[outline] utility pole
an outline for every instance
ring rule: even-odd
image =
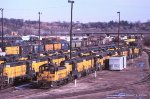
[[[118,29],[118,50],[119,48],[119,39],[120,27],[120,12],[117,12],[119,16]]]
[[[40,44],[40,37],[41,33],[40,28],[41,28],[40,23],[40,15],[43,13],[39,12],[38,11],[39,17],[39,46]],[[38,48],[40,54],[40,45]]]
[[[72,52],[71,54],[72,50],[72,23],[73,11],[73,7],[74,1],[68,0],[68,3],[71,3],[71,17],[70,30],[70,60],[72,57]]]
[[[2,16],[1,21],[1,26],[2,24],[1,30],[2,42],[2,51],[4,46],[3,43],[3,10],[5,9],[1,8],[0,8]]]

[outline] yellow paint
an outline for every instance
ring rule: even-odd
[[[42,61],[38,62],[34,61],[32,63],[32,69],[36,71],[34,72],[39,72],[39,67],[44,64],[47,64],[49,62],[47,61]]]
[[[11,47],[7,47],[6,46],[5,51],[7,55],[14,54],[19,54],[19,46],[9,46]]]
[[[61,69],[63,70],[59,70],[57,71],[53,74],[48,71],[44,71],[43,73],[39,73],[37,80],[38,78],[38,81],[43,80],[50,81],[48,82],[52,81],[56,81],[55,82],[65,78],[68,76],[67,69]]]
[[[67,74],[69,74],[72,70],[72,64],[66,63],[65,63],[64,67],[65,66],[67,70]]]
[[[10,67],[6,65],[6,67],[4,69],[4,75],[8,76],[8,78],[13,78],[21,76],[25,76],[26,74],[26,65],[23,65]]]
[[[123,41],[127,42],[135,42],[137,40],[135,39],[127,39]]]
[[[104,65],[104,63],[103,59],[98,59],[98,63],[101,65]]]
[[[23,57],[18,60],[27,60],[29,58],[25,58]]]
[[[60,66],[60,63],[66,59],[64,58],[55,58],[57,59],[52,59],[52,63],[58,65],[56,66]]]

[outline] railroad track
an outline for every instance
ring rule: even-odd
[[[76,97],[84,95],[94,94],[102,92],[106,92],[119,90],[123,88],[122,86],[108,86],[110,87],[103,88],[99,88],[88,90],[87,90],[76,92],[59,94],[52,93],[52,94],[48,92],[52,90],[53,89],[43,90],[39,89],[41,90],[31,90],[33,91],[29,90],[27,91],[29,92],[23,92],[26,94],[20,94],[19,96],[17,95],[13,97],[17,98],[31,98],[35,95],[39,94],[44,93],[44,97],[41,95],[38,97],[38,99],[43,98],[44,98],[46,94],[46,97],[51,98],[49,99],[54,98],[64,98],[65,99],[70,97],[74,97],[75,96]],[[28,96],[30,97],[27,97]]]
[[[133,83],[135,84],[139,84],[150,83],[150,72],[148,70],[146,73],[146,76],[142,79],[140,81]],[[150,67],[150,49],[144,49],[142,50],[148,54],[149,65]]]
[[[59,93],[58,95],[52,94],[52,95],[49,93],[50,94],[49,97],[50,98],[55,98],[53,97],[58,98],[64,98],[64,99],[68,97],[68,98],[70,97],[77,96],[77,97],[79,96],[97,93],[102,92],[112,91],[119,90],[125,87],[123,86],[108,86],[110,87],[103,88],[99,88],[93,89],[89,91],[85,91],[87,90],[83,91],[70,93],[66,94],[68,93],[62,94],[60,95]],[[43,90],[44,89],[38,89],[30,88],[30,84],[25,84],[23,85],[22,85],[15,87],[14,92],[15,90],[18,91],[23,91],[18,95],[19,94],[13,95],[12,99],[13,97],[16,98],[26,98],[26,96],[30,96],[28,97],[42,93],[46,93],[47,95],[47,92],[52,90],[53,89],[55,88]],[[140,81],[134,84],[136,84],[145,83],[150,81],[150,73],[149,75],[145,77]],[[58,88],[62,86],[63,85],[56,87]],[[87,76],[84,78],[88,79]],[[9,97],[7,97],[11,99],[11,97],[11,96]]]
[[[13,87],[13,89],[11,90],[9,89],[8,91],[4,90],[1,90],[4,92],[2,93],[11,92],[11,95],[9,96],[5,95],[3,96],[7,96],[3,99],[9,99],[7,98],[12,99],[16,98],[14,99],[18,98],[21,99],[22,98],[26,98],[28,96],[36,94],[35,95],[42,93],[45,93],[51,91],[51,90],[60,88],[60,87],[65,85],[61,85],[54,88],[44,89],[37,89],[31,84],[33,83],[25,83],[27,84],[23,84],[18,86]]]
[[[148,57],[149,63],[149,67],[150,65],[150,50],[148,49],[143,49],[143,51],[144,51],[148,54],[149,58]]]
[[[142,79],[141,80],[134,83],[132,84],[141,84],[150,83],[150,73],[148,74]]]
[[[118,90],[123,88],[120,86],[116,87],[110,86],[112,87],[109,87],[101,89],[101,87],[99,90],[99,88],[91,90],[82,91],[70,93],[68,93],[57,95],[50,95],[49,98],[65,98],[63,99],[76,96],[80,96],[85,95],[94,94],[102,92],[113,91]]]

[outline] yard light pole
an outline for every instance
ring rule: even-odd
[[[119,48],[119,39],[120,27],[120,12],[117,12],[119,16],[118,29],[118,50]]]
[[[68,0],[68,3],[71,3],[71,17],[70,30],[70,60],[72,57],[72,52],[71,54],[72,48],[72,21],[73,11],[73,7],[74,1],[70,0]]]
[[[39,17],[39,46],[40,44],[40,39],[41,31],[40,30],[41,26],[40,19],[40,15],[43,13],[39,12],[38,11]],[[40,45],[38,48],[40,54]]]
[[[41,33],[40,29],[41,28],[40,24],[41,26],[40,21],[40,15],[43,13],[39,12],[38,11],[39,17],[39,41],[40,39],[40,35],[41,34],[40,31]]]
[[[1,19],[1,30],[2,42],[2,51],[3,49],[3,10],[5,9],[1,8],[0,8],[2,16]]]

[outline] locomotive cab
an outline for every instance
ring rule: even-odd
[[[66,79],[68,75],[66,71],[66,67],[62,66],[56,66],[55,64],[51,63],[44,65],[40,67],[40,71],[38,75],[38,83],[41,87],[45,87],[45,88],[49,87],[53,87],[61,84],[64,83],[64,79]]]
[[[39,68],[39,73],[43,73],[45,71],[49,72],[53,74],[54,74],[56,70],[56,66],[55,68],[54,64],[50,63],[45,65],[44,65]]]

